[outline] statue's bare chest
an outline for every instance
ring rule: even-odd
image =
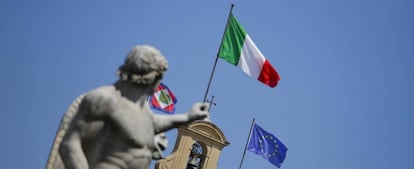
[[[117,132],[122,133],[122,135],[126,137],[132,141],[141,144],[152,144],[153,142],[154,131],[153,120],[152,114],[148,108],[136,106],[135,104],[126,102],[128,103],[120,104],[124,106],[121,107],[113,113],[112,119],[117,130]]]

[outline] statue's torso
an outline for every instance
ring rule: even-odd
[[[96,96],[89,97],[97,100],[88,101],[90,104],[80,109],[78,126],[81,132],[83,150],[91,168],[123,168],[134,169],[147,168],[151,159],[151,153],[154,148],[154,135],[153,118],[148,106],[139,106],[118,94],[116,90],[112,87],[106,87],[93,91]]]

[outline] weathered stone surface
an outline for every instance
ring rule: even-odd
[[[158,85],[168,67],[167,61],[158,50],[150,46],[144,45],[133,47],[128,54],[123,65],[118,69],[118,74],[120,79],[113,84],[100,87],[92,90],[78,97],[72,104],[64,115],[55,138],[46,169],[146,169],[150,164],[151,159],[158,159],[162,157],[161,151],[165,148],[167,141],[163,132],[167,131],[180,125],[189,123],[195,120],[200,120],[208,116],[208,105],[201,103],[195,103],[193,107],[186,113],[171,115],[162,115],[154,114],[150,108],[147,99],[153,94],[154,90]]]

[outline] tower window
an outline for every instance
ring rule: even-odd
[[[186,169],[200,169],[201,167],[200,165],[202,161],[203,155],[203,147],[197,142],[195,142],[192,146],[192,147],[189,158],[188,162],[187,167]]]

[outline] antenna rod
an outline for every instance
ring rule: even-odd
[[[242,164],[244,159],[248,144],[249,143],[252,130],[253,126],[255,122],[255,118],[253,118],[250,129],[248,137],[244,150],[240,164],[239,169],[240,169],[242,168]]]
[[[203,102],[206,102],[206,98],[207,100],[208,93],[212,80],[215,70],[218,60],[219,56],[219,54],[220,46],[215,60],[211,74],[209,80],[206,91],[205,92],[204,99],[203,97]],[[228,21],[230,17],[230,15],[232,12],[232,10],[234,6],[234,4],[231,4],[231,6],[228,18],[226,25],[225,30],[223,34],[222,39],[220,45],[222,44],[223,39],[225,35],[225,32],[227,28]]]

